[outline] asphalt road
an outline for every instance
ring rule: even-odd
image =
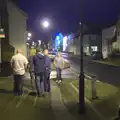
[[[88,57],[84,57],[84,71],[87,75],[94,76],[92,75],[96,76],[97,79],[104,82],[118,86],[120,86],[120,67],[116,67],[111,65],[107,65],[99,63],[92,62],[90,58]],[[63,53],[63,57],[70,61],[71,65],[71,67],[72,67],[77,70],[80,71],[80,58],[75,56],[64,54]]]

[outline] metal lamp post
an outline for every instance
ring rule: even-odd
[[[83,0],[81,0],[81,5],[80,3],[81,7],[80,5],[81,11],[80,9],[81,17],[81,22],[79,23],[80,27],[80,69],[79,84],[79,101],[80,113],[83,114],[85,113],[85,107],[84,92],[84,76],[83,61]]]

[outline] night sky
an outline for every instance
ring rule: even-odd
[[[50,37],[50,33],[59,31],[65,34],[69,33],[74,32],[77,30],[78,26],[78,22],[79,22],[81,18],[80,11],[81,9],[80,4],[81,0],[19,0],[19,5],[24,11],[28,13],[28,27],[34,34],[34,39],[36,39],[47,40],[48,34]],[[90,26],[97,28],[102,28],[112,24],[115,24],[120,14],[120,0],[82,0],[84,1],[83,3],[84,23],[89,26],[92,27]],[[51,25],[49,29],[47,30],[42,28],[41,24],[40,26],[40,21],[44,18],[48,18],[50,21]]]

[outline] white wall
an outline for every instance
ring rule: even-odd
[[[112,38],[114,36],[115,32],[116,26],[112,26],[112,27],[104,29],[102,32],[102,50],[103,56],[104,58],[108,57],[108,53],[109,55],[112,51],[112,44],[110,45],[108,40],[106,39],[108,38]]]
[[[17,48],[22,48],[24,56],[25,55],[27,55],[26,46],[26,38],[25,40],[26,34],[26,21],[27,17],[20,9],[15,6],[17,5],[15,5],[10,2],[8,2],[7,6],[8,6],[9,22],[9,41],[12,46],[15,47],[15,50],[19,49]]]

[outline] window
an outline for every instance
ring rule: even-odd
[[[98,47],[96,46],[91,46],[92,51],[98,51]]]

